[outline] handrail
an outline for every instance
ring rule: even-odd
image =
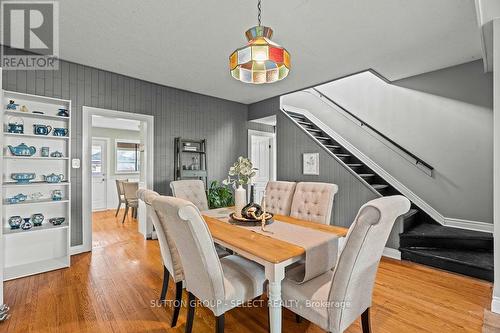
[[[360,126],[369,128],[370,130],[374,132],[406,154],[410,156],[416,160],[416,165],[421,165],[430,170],[431,174],[435,168],[428,163],[397,143],[363,120],[337,103],[317,89],[313,87],[314,88],[310,88],[320,95],[320,97],[327,99],[330,102],[346,113],[360,123]]]

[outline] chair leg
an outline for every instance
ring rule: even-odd
[[[195,299],[194,295],[190,292],[188,292],[188,311],[186,324],[185,329],[185,333],[192,333],[192,329],[193,325],[195,310]]]
[[[164,302],[166,298],[166,294],[168,289],[169,279],[170,274],[166,267],[164,265],[163,283],[160,299],[161,302]]]
[[[118,214],[121,207],[121,203],[122,205],[121,201],[119,201],[117,209],[115,215],[116,218]]]
[[[362,313],[361,317],[362,325],[362,329],[363,333],[371,333],[372,329],[371,331],[370,311],[370,308],[368,308]]]
[[[224,333],[224,329],[225,323],[224,318],[224,314],[220,315],[221,316],[216,317],[216,328],[215,333]]]
[[[295,315],[296,323],[301,323],[302,321],[302,317],[300,315],[296,314]]]
[[[183,286],[182,281],[180,281],[176,283],[176,296],[174,306],[174,313],[172,318],[171,327],[175,327],[176,326],[179,315],[180,310],[182,301],[182,294]]]
[[[124,223],[128,213],[129,208],[126,204],[125,212],[122,220],[122,224]]]

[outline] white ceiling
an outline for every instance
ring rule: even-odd
[[[92,127],[106,128],[123,130],[134,131],[140,131],[141,121],[130,119],[118,118],[108,117],[97,115],[92,115]]]
[[[60,56],[64,59],[169,86],[245,103],[250,103],[320,83],[367,68],[373,68],[392,80],[474,60],[481,57],[479,34],[473,0],[263,0],[263,24],[272,27],[275,32],[273,40],[287,48],[292,56],[292,71],[286,80],[274,84],[257,86],[240,83],[231,78],[228,71],[228,55],[246,42],[244,32],[256,23],[256,0],[176,0],[64,0],[60,2]]]

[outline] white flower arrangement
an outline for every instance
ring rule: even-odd
[[[250,183],[252,179],[256,174],[257,168],[254,168],[252,162],[247,158],[240,156],[233,166],[231,166],[229,170],[227,179],[223,180],[223,184],[227,185],[231,184],[235,189],[239,186],[246,185]]]

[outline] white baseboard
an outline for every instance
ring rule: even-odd
[[[475,221],[460,219],[444,217],[444,225],[449,227],[453,227],[463,229],[478,231],[484,232],[493,233],[493,229],[494,225],[492,223],[488,223],[479,221]]]
[[[89,250],[82,245],[76,245],[78,246],[74,246],[70,247],[70,255],[74,255],[86,252],[89,252]]]
[[[398,260],[401,260],[401,253],[399,250],[391,248],[385,247],[383,252],[383,256]]]
[[[499,314],[500,314],[500,297],[494,296],[492,297],[491,308],[491,312],[493,312]]]

